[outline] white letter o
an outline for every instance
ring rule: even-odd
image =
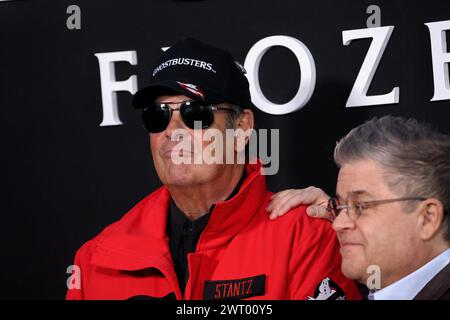
[[[246,57],[244,64],[249,82],[251,95],[253,104],[261,110],[267,113],[277,115],[287,114],[298,110],[305,106],[311,97],[314,91],[316,79],[316,72],[314,59],[307,47],[302,42],[295,38],[287,36],[272,36],[262,39],[253,45]],[[259,74],[259,68],[261,60],[267,51],[274,46],[280,46],[285,47],[292,51],[298,60],[301,72],[301,77],[298,91],[292,100],[283,104],[277,104],[270,101],[265,97],[260,87]]]

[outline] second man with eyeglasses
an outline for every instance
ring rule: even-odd
[[[321,190],[313,187],[297,190],[286,190],[274,195],[268,209],[274,219],[299,204],[312,204],[307,209],[309,215],[333,221],[333,228],[336,232],[341,246],[342,270],[346,276],[368,286],[371,290],[368,298],[375,300],[409,300],[413,299],[450,300],[450,136],[439,133],[429,127],[414,120],[388,116],[378,119],[373,119],[354,129],[338,142],[334,154],[335,161],[340,169],[338,177],[336,198],[331,198]]]

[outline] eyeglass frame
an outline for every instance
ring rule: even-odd
[[[343,205],[339,205],[337,197],[331,197],[328,201],[327,205],[326,210],[332,214],[334,220],[344,209],[348,217],[353,221],[358,220],[361,215],[363,210],[383,204],[391,203],[399,201],[424,201],[428,199],[424,197],[404,197],[388,199],[378,200],[364,201],[360,201],[358,205],[349,205],[347,204]],[[356,212],[360,212],[356,216],[356,218],[352,218],[349,211],[353,208]]]

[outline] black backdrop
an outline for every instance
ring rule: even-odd
[[[117,63],[117,80],[123,80],[136,73],[140,87],[145,85],[150,73],[150,65],[160,52],[160,47],[168,46],[181,37],[189,35],[228,49],[242,62],[250,48],[260,39],[273,35],[287,35],[301,40],[310,50],[316,63],[317,81],[313,96],[304,108],[291,114],[276,116],[256,111],[258,128],[280,128],[280,169],[277,175],[268,177],[269,188],[276,191],[291,187],[320,186],[333,193],[337,171],[331,159],[335,141],[353,127],[372,117],[389,114],[414,117],[431,122],[443,132],[450,132],[450,101],[430,102],[433,92],[433,81],[430,40],[426,22],[450,20],[450,4],[449,0],[409,1],[343,1],[321,0],[310,1],[226,0],[185,1],[165,0],[139,1],[37,0],[33,1],[0,1],[0,65],[1,173],[0,298],[60,299],[65,296],[66,268],[72,263],[76,249],[126,212],[136,203],[160,184],[152,164],[147,136],[140,124],[138,114],[130,105],[130,93],[118,93],[118,105],[122,126],[100,127],[102,108],[99,68],[95,53],[133,50],[137,52],[138,64]],[[345,109],[346,101],[370,44],[370,39],[356,41],[348,46],[342,46],[342,30],[366,28],[366,9],[371,3],[381,7],[381,26],[395,25],[394,31],[368,93],[384,94],[400,86],[400,104]],[[290,100],[298,87],[300,72],[295,56],[286,49],[277,47],[270,50],[263,59],[260,71],[261,85],[266,97],[280,104]],[[81,30],[68,30],[66,7],[76,3],[81,9]]]

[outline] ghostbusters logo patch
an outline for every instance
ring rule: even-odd
[[[184,83],[180,82],[177,81],[177,82],[181,88],[182,87],[184,90],[188,91],[196,96],[202,98],[200,99],[204,99],[205,94],[204,93],[199,87],[193,84],[188,83]]]
[[[346,298],[344,291],[328,277],[324,278],[315,290],[314,295],[313,297],[309,296],[308,295],[308,300],[345,300]]]

